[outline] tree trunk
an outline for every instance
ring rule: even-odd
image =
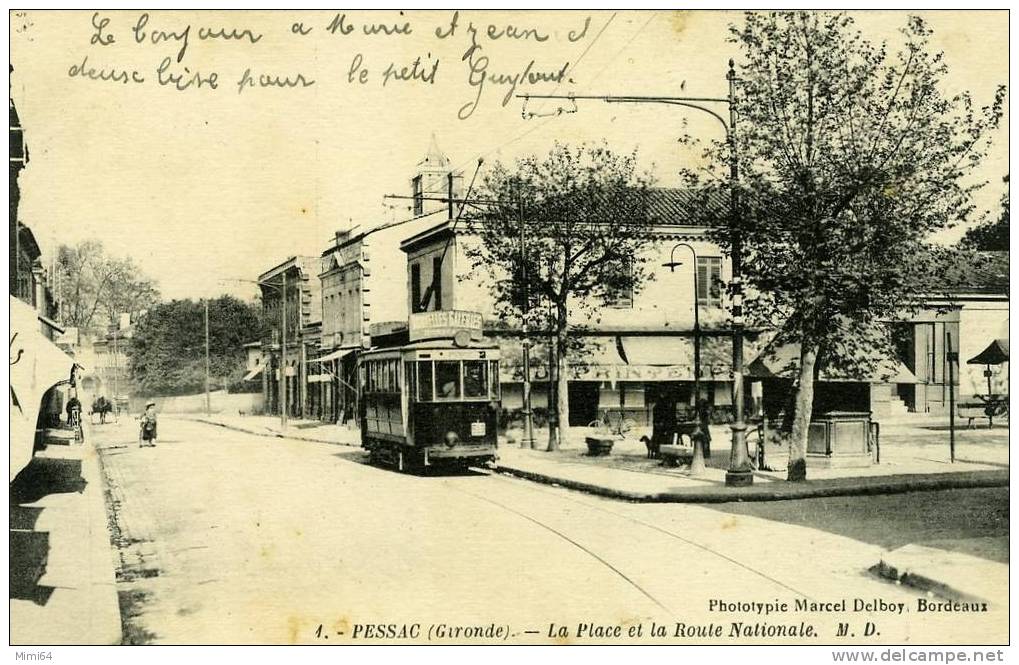
[[[558,430],[558,440],[555,447],[569,442],[569,418],[568,385],[569,370],[567,354],[568,350],[568,325],[566,304],[562,303],[557,306],[557,315],[556,328],[557,336],[556,343],[557,369],[556,414]]]
[[[548,359],[549,371],[548,377],[546,401],[548,416],[548,438],[547,451],[551,452],[559,449],[558,426],[558,420],[556,416],[557,405],[556,396],[558,392],[557,388],[558,366],[558,356],[556,352],[557,346],[554,335],[549,335]]]
[[[816,343],[802,342],[801,347],[798,385],[796,389],[794,411],[789,442],[789,460],[787,474],[787,481],[802,481],[806,479],[806,453],[810,419],[812,414],[815,380],[815,367],[819,348]]]

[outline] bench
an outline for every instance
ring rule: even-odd
[[[991,418],[987,412],[987,406],[983,404],[957,404],[957,414],[959,418],[968,419],[967,428],[972,428],[974,420],[983,418],[988,420],[988,427],[991,427]]]
[[[694,452],[693,446],[671,445],[662,445],[659,450],[659,455],[662,460],[664,465],[670,467],[676,467],[682,464],[688,464],[692,463]]]

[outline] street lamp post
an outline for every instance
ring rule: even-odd
[[[649,96],[559,95],[516,95],[526,101],[530,98],[568,100],[574,103],[578,100],[598,100],[610,103],[665,104],[694,109],[711,115],[723,126],[730,155],[730,236],[732,267],[732,276],[730,290],[732,296],[733,386],[734,420],[731,425],[732,439],[729,468],[726,473],[726,486],[744,486],[752,484],[753,476],[746,444],[746,424],[744,420],[743,391],[743,347],[744,327],[742,311],[742,234],[739,227],[738,160],[735,138],[736,112],[736,74],[734,61],[730,59],[726,77],[728,82],[728,95],[723,98],[699,97]],[[703,104],[727,104],[729,112],[728,120]]]
[[[699,404],[700,396],[701,357],[700,346],[699,301],[698,260],[696,250],[690,244],[681,242],[674,246],[670,254],[670,261],[662,265],[669,268],[673,273],[675,268],[682,265],[682,262],[676,262],[674,255],[677,248],[683,247],[688,249],[693,257],[693,287],[694,303],[693,307],[694,317],[694,392],[695,430],[693,435],[694,453],[690,468],[690,475],[701,475],[705,470],[705,464],[703,450],[704,424],[701,420],[701,412]]]
[[[521,312],[522,354],[523,373],[522,396],[523,434],[520,447],[533,449],[535,445],[533,426],[533,416],[531,394],[530,359],[530,342],[528,325],[529,303],[529,288],[526,264],[526,230],[523,209],[522,195],[518,191],[518,211],[520,226],[520,260],[522,285]]]
[[[204,322],[205,344],[205,401],[206,415],[210,417],[211,413],[210,375],[210,354],[209,331],[209,303],[206,297],[204,304]]]

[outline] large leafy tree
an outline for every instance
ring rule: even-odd
[[[638,172],[636,154],[620,155],[601,145],[570,146],[557,143],[544,158],[533,156],[518,160],[511,168],[497,163],[486,175],[479,198],[486,202],[471,223],[481,242],[466,251],[476,270],[488,271],[499,316],[508,324],[520,325],[523,277],[526,273],[531,298],[527,322],[533,330],[544,330],[551,338],[555,375],[552,450],[568,435],[569,419],[568,380],[570,375],[568,351],[579,342],[574,332],[596,317],[599,305],[614,294],[636,288],[646,278],[644,248],[650,243],[649,176]],[[525,248],[523,260],[521,254],[521,224],[524,228]]]
[[[891,351],[885,322],[920,304],[917,294],[929,291],[928,277],[947,253],[926,246],[931,234],[951,223],[965,221],[973,211],[972,194],[982,183],[972,175],[985,155],[991,133],[1002,117],[1003,88],[980,109],[967,93],[946,93],[947,62],[930,47],[931,29],[920,17],[908,17],[897,46],[870,43],[844,12],[747,12],[742,24],[731,26],[731,40],[742,52],[737,108],[738,125],[734,134],[741,176],[738,230],[743,238],[744,275],[747,283],[746,315],[755,323],[780,330],[778,341],[799,345],[791,424],[788,478],[797,481],[806,477],[805,448],[818,367],[866,373],[881,355],[870,351],[875,346]],[[708,192],[728,187],[729,147],[719,140],[705,148],[706,172],[686,172],[688,180]],[[727,229],[715,237],[726,248],[732,236]]]
[[[1002,179],[1006,189],[1000,200],[1000,211],[996,219],[985,221],[970,229],[966,232],[960,243],[962,248],[986,251],[1009,251],[1009,176],[1007,175]]]
[[[205,352],[204,301],[175,300],[151,307],[137,324],[127,350],[132,381],[141,392],[148,395],[174,395],[195,393],[204,390]],[[230,296],[223,296],[209,301],[209,328],[210,372],[213,387],[225,387],[238,380],[244,372],[245,363],[244,343],[261,337],[261,317],[259,308]]]
[[[131,259],[108,256],[101,241],[88,240],[73,246],[61,245],[57,251],[56,273],[52,279],[59,307],[59,314],[62,323],[86,330],[97,330],[116,322],[120,313],[141,311],[159,301],[158,287]]]

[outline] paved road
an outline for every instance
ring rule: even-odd
[[[1006,564],[1009,560],[1009,487],[997,487],[919,492],[907,494],[824,498],[788,501],[723,504],[717,508],[726,512],[806,526],[850,537],[856,540],[875,544],[887,549],[895,549],[912,543],[968,554]]]
[[[812,624],[821,644],[836,642],[835,625],[845,620],[862,633],[863,621],[874,621],[881,633],[866,641],[1005,639],[1007,607],[979,617],[894,615],[884,612],[755,615],[752,611],[711,612],[709,602],[796,601],[882,600],[915,609],[917,594],[868,575],[881,550],[878,546],[821,530],[689,505],[631,505],[490,474],[417,477],[365,465],[360,450],[348,447],[253,436],[199,423],[162,419],[159,446],[139,450],[131,424],[96,429],[113,516],[112,527],[121,562],[119,580],[128,643],[317,643],[350,641],[357,626],[374,623],[423,625],[507,626],[513,642],[550,642],[549,624],[568,626],[568,641],[578,640],[578,623],[623,626],[623,641],[661,643],[684,641],[673,637],[675,622],[720,625],[725,636],[702,641],[731,643],[731,623]],[[649,621],[670,625],[668,638],[649,639]],[[625,630],[643,624],[643,638],[627,639]]]

